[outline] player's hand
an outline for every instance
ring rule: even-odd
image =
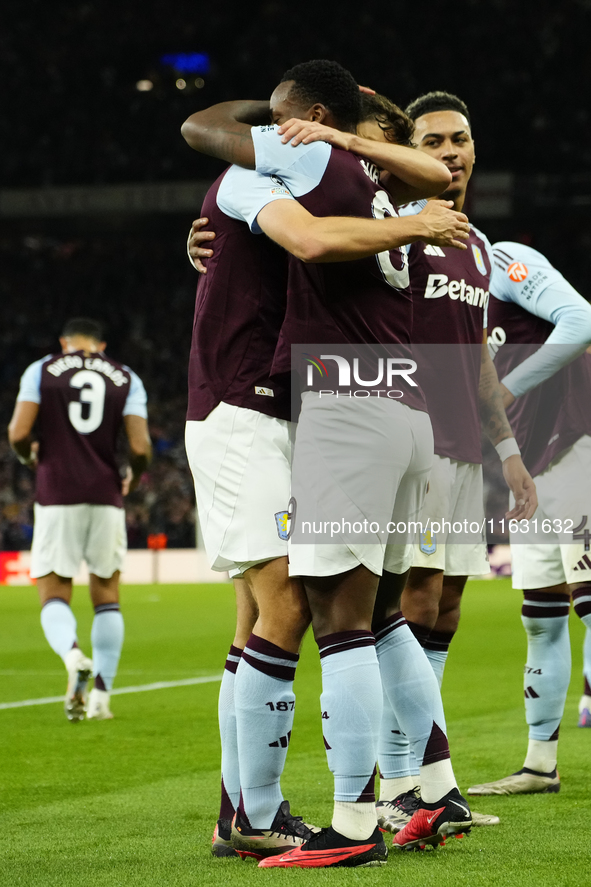
[[[37,470],[38,464],[39,441],[33,441],[30,446],[31,460],[29,466],[33,471]]]
[[[206,218],[201,218],[193,221],[187,242],[187,252],[189,259],[198,272],[204,274],[208,273],[206,267],[201,261],[202,258],[210,258],[213,254],[213,250],[199,246],[201,243],[210,242],[215,238],[216,234],[212,231],[201,230],[207,225],[209,220]]]
[[[537,508],[538,502],[535,484],[531,476],[523,463],[521,456],[516,454],[509,457],[503,461],[502,466],[503,476],[515,499],[515,507],[505,514],[507,519],[528,520],[533,516]]]
[[[423,221],[427,227],[427,235],[422,238],[425,242],[441,246],[449,246],[463,250],[467,249],[467,245],[461,242],[469,237],[470,229],[467,216],[462,212],[453,211],[453,201],[435,200],[430,200],[417,217]]]
[[[509,406],[515,401],[515,397],[503,383],[499,383],[499,388],[502,396],[503,406],[505,409]]]
[[[292,118],[278,128],[282,143],[286,144],[291,140],[291,145],[296,146],[301,143],[306,144],[317,141],[324,141],[334,146],[348,150],[354,134],[341,132],[335,129],[313,121],[308,121]]]
[[[371,95],[376,95],[376,91],[371,88],[363,86],[359,86],[359,91],[364,94]]]
[[[127,465],[126,473],[121,482],[121,490],[124,497],[128,495],[131,491],[131,486],[133,478],[133,473],[131,467]]]

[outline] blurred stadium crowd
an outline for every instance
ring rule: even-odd
[[[169,547],[192,547],[195,543],[194,490],[184,451],[184,425],[186,406],[186,371],[191,332],[196,274],[184,257],[184,244],[148,234],[141,236],[83,237],[73,241],[51,236],[0,237],[0,340],[2,352],[0,363],[0,423],[5,430],[11,414],[23,370],[32,361],[59,350],[60,325],[70,316],[98,316],[107,323],[107,353],[132,367],[143,380],[149,397],[149,426],[154,448],[154,461],[144,482],[126,501],[129,547],[145,548],[148,534],[166,533]],[[33,474],[15,460],[3,432],[0,438],[0,550],[29,549],[32,535]]]
[[[589,56],[587,44],[591,14],[590,0],[566,0],[560,4],[539,0],[532,15],[532,4],[513,0],[459,0],[445,12],[445,23],[429,4],[374,0],[359,7],[325,0],[320,23],[316,3],[285,4],[270,0],[254,5],[230,0],[218,6],[198,7],[186,0],[176,2],[132,0],[79,0],[54,2],[7,0],[3,8],[5,25],[0,36],[0,75],[10,87],[0,126],[3,148],[3,186],[182,179],[195,174],[195,159],[178,134],[181,122],[193,109],[231,98],[264,98],[285,69],[307,58],[330,57],[350,68],[358,82],[373,86],[403,106],[422,92],[440,88],[460,94],[471,108],[479,163],[486,168],[511,168],[530,173],[556,171],[568,164],[585,171],[591,168],[591,111],[580,95],[588,76]],[[176,87],[180,72],[161,60],[168,52],[207,52],[211,62],[197,90],[194,77],[186,76],[184,89]],[[219,167],[204,157],[199,164],[202,176]],[[139,92],[136,83],[148,79],[154,87]]]

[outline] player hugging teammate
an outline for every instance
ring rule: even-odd
[[[488,572],[485,535],[455,531],[457,524],[484,527],[481,425],[497,450],[511,495],[510,519],[574,520],[570,537],[512,539],[516,581],[525,591],[523,618],[529,645],[525,690],[530,743],[524,769],[500,781],[469,789],[469,795],[557,791],[556,747],[569,674],[567,619],[571,591],[578,613],[591,631],[586,485],[576,479],[591,476],[587,396],[591,377],[585,349],[591,340],[591,310],[538,253],[507,242],[493,248],[462,212],[475,154],[468,108],[456,96],[438,92],[419,97],[404,113],[385,97],[373,95],[335,62],[311,61],[287,71],[267,102],[226,102],[193,114],[182,127],[190,147],[232,163],[211,187],[189,238],[188,251],[199,272],[190,360],[186,444],[208,558],[213,569],[230,573],[236,591],[237,621],[218,697],[222,772],[220,808],[211,846],[214,857],[254,857],[261,867],[350,867],[383,865],[389,855],[382,833],[389,831],[398,850],[431,847],[499,819],[472,811],[458,788],[452,765],[440,687],[467,577]],[[81,318],[64,327],[61,355],[52,355],[26,369],[10,429],[10,441],[22,463],[38,467],[32,575],[38,577],[43,630],[69,671],[66,710],[69,719],[110,718],[109,695],[124,640],[117,585],[125,544],[122,497],[130,486],[117,473],[115,434],[123,424],[130,443],[132,487],[150,460],[143,385],[131,370],[106,358],[101,328]],[[335,779],[332,824],[318,829],[292,813],[280,785],[295,716],[294,678],[303,636],[311,624],[322,669],[322,727],[328,765]],[[292,422],[291,378],[293,347],[305,350],[317,370],[331,360],[341,369],[350,354],[358,377],[360,357],[393,347],[418,378],[395,397],[354,397],[297,382],[297,423]],[[92,663],[79,649],[70,604],[72,579],[83,556],[88,561],[95,614]],[[297,526],[340,522],[344,517],[369,528],[364,538],[298,539]],[[588,642],[581,725],[591,720],[591,651]],[[497,364],[504,378],[500,381],[487,344],[487,316]],[[396,528],[418,522],[423,526],[418,538]],[[537,402],[549,392],[554,407],[541,415]],[[518,360],[505,345],[511,342],[529,346]],[[86,685],[92,672],[96,679],[87,708]],[[379,798],[375,794],[376,764],[380,773]]]
[[[534,516],[538,497],[503,408],[503,391],[485,343],[493,249],[461,212],[475,156],[467,107],[455,95],[430,93],[408,107],[416,128],[417,152],[403,146],[414,124],[384,97],[367,97],[356,111],[355,85],[337,64],[308,62],[288,72],[268,103],[232,102],[192,115],[182,129],[191,147],[254,170],[249,179],[234,166],[224,176],[242,184],[229,190],[222,178],[217,197],[194,225],[188,250],[203,274],[197,291],[196,330],[205,304],[209,276],[231,259],[231,245],[218,211],[248,232],[265,233],[291,255],[288,255],[285,290],[264,289],[284,319],[275,329],[276,348],[265,367],[267,381],[250,390],[273,396],[291,368],[290,346],[413,344],[423,392],[400,403],[321,398],[321,392],[304,391],[293,453],[292,495],[299,521],[320,513],[324,518],[343,516],[327,512],[327,491],[338,490],[342,506],[369,519],[377,513],[483,524],[480,428],[482,422],[503,463],[503,472],[514,499],[510,516],[518,521]],[[250,610],[240,605],[241,584],[237,584],[242,645],[247,634],[248,617],[255,631],[241,648],[236,634],[220,698],[220,728],[222,733],[222,807],[214,836],[213,854],[257,856],[265,868],[375,865],[385,862],[386,851],[376,825],[395,833],[394,846],[406,849],[441,843],[446,835],[496,823],[499,818],[473,813],[457,791],[435,673],[440,681],[450,641],[459,623],[460,600],[468,575],[488,572],[483,532],[469,538],[422,534],[413,547],[378,537],[359,544],[343,538],[335,544],[288,542],[290,583],[301,582],[297,636],[267,608],[274,601],[253,587],[262,571],[257,563],[235,572],[251,590]],[[323,666],[322,713],[327,760],[335,778],[333,825],[319,832],[295,821],[278,790],[264,815],[250,818],[246,800],[277,786],[291,730],[294,692],[290,689],[307,606]],[[261,680],[250,668],[273,678],[289,695],[282,722],[263,714],[264,698],[253,690]],[[209,499],[199,503],[199,449],[193,450],[198,507],[212,520]],[[435,210],[450,223],[446,230],[420,231]],[[287,500],[275,515],[281,530],[295,519]],[[373,765],[378,762],[382,779],[377,810],[373,801]],[[227,513],[225,539],[247,540]],[[261,642],[283,629],[286,642],[268,648]],[[379,471],[358,453],[373,452]],[[266,747],[284,748],[272,763]],[[255,289],[264,279],[260,271],[248,284]],[[211,384],[203,374],[196,376],[205,392]],[[208,360],[215,348],[194,349]],[[362,444],[352,451],[352,428]],[[274,126],[257,126],[269,113]],[[389,443],[381,453],[376,434]],[[256,509],[259,490],[246,505]],[[380,677],[384,695],[373,693]],[[403,218],[396,205],[409,204]]]

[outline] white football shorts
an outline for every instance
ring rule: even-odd
[[[56,505],[43,506],[37,503],[34,507],[34,527],[31,556],[31,578],[38,578],[53,572],[64,578],[72,578],[77,575],[82,560],[86,561],[90,573],[105,579],[109,578],[117,571],[122,570],[127,549],[127,539],[124,509],[114,506],[90,504]]]
[[[513,588],[520,589],[546,588],[565,583],[577,583],[591,580],[591,437],[584,435],[573,445],[558,455],[546,469],[534,478],[537,490],[539,506],[527,528],[523,521],[519,526],[519,532],[510,533],[513,577]]]
[[[408,526],[419,519],[431,468],[433,453],[433,434],[428,414],[395,401],[373,396],[360,399],[306,392],[302,399],[302,410],[298,424],[293,461],[291,535],[289,544],[290,576],[328,576],[340,574],[363,564],[378,577],[384,571],[401,573],[410,568],[415,527]]]
[[[210,567],[216,571],[228,571],[231,577],[239,576],[252,566],[287,555],[286,517],[290,495],[291,441],[292,423],[252,410],[221,402],[204,420],[186,422],[185,442],[189,464],[193,475],[199,519]]]
[[[425,529],[418,536],[418,542],[414,545],[413,566],[441,570],[451,576],[483,575],[490,573],[484,523],[483,478],[482,465],[454,460],[447,457],[435,455],[427,493],[421,516],[421,523]]]

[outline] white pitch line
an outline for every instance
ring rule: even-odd
[[[208,676],[191,678],[174,681],[165,681],[142,685],[117,688],[110,691],[110,695],[119,695],[151,691],[156,690],[201,684],[213,682],[221,681],[223,675],[217,675],[213,676]],[[0,710],[4,710],[62,702],[64,698],[63,694],[59,696],[47,697],[4,703],[0,703]]]

